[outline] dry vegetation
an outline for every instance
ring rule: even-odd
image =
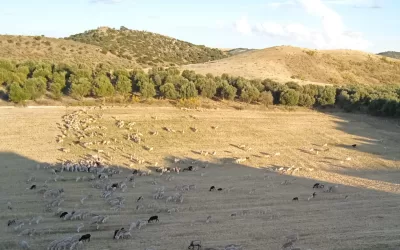
[[[214,49],[199,45],[196,45],[176,39],[158,34],[144,31],[130,30],[122,26],[119,30],[106,27],[101,27],[95,30],[90,30],[80,34],[73,35],[67,38],[75,41],[98,46],[102,48],[103,53],[109,52],[121,58],[125,58],[130,60],[134,60],[143,67],[156,66],[172,66],[193,63],[201,63],[224,58],[226,56],[220,49]]]
[[[83,243],[83,249],[152,249],[156,250],[187,249],[191,240],[201,240],[204,249],[281,249],[283,245],[306,249],[400,249],[398,221],[398,196],[400,192],[398,164],[400,133],[393,122],[366,116],[340,113],[328,115],[309,111],[294,112],[221,109],[217,110],[191,110],[166,107],[84,108],[38,107],[25,109],[11,108],[0,109],[1,123],[0,165],[2,172],[0,176],[1,217],[3,222],[0,232],[0,249],[16,249],[18,242],[24,240],[33,249],[46,249],[52,241],[75,235],[92,234],[92,241]],[[80,159],[88,154],[100,156],[103,160],[117,166],[123,172],[109,177],[110,183],[125,182],[128,188],[123,193],[119,187],[113,195],[125,201],[119,210],[110,210],[112,206],[100,197],[102,190],[93,188],[99,181],[89,181],[91,174],[82,172],[57,172],[42,168],[50,163]],[[48,190],[65,189],[61,211],[88,211],[88,218],[80,220],[64,220],[50,212],[44,212],[45,204],[51,200],[38,193],[47,179]],[[128,231],[131,223],[157,214],[160,221],[131,230],[132,238],[112,240],[114,231],[123,227]],[[161,174],[154,171],[157,162],[158,167],[185,168],[193,165],[198,171]],[[191,190],[182,192],[184,199],[182,203],[166,202],[167,198],[186,186]],[[20,221],[33,219],[33,224],[27,223],[14,231],[15,225],[7,227],[6,222],[14,217]],[[145,171],[152,170],[150,176],[134,176],[134,183],[127,180],[133,168]],[[311,188],[316,182],[333,187],[330,193]],[[90,225],[94,215],[110,216],[104,223]],[[164,186],[165,198],[154,200],[153,194],[160,194]],[[210,192],[211,185],[224,190]],[[32,184],[37,184],[38,190],[28,190]],[[232,244],[242,247],[224,248]],[[299,202],[291,201],[298,196]],[[141,195],[144,200],[136,202]],[[36,225],[40,215],[43,219]],[[356,149],[349,146],[356,143]],[[196,185],[194,190],[188,185]],[[317,195],[311,199],[313,191]],[[66,130],[66,124],[72,125]]]
[[[400,52],[392,51],[388,51],[384,52],[378,53],[378,55],[384,56],[396,59],[400,59]]]
[[[20,36],[0,35],[0,58],[21,61],[33,60],[34,61],[43,61],[53,63],[62,63],[78,65],[83,64],[89,66],[94,66],[100,64],[114,67],[133,68],[137,65],[134,62],[123,58],[120,58],[110,53],[105,54],[101,53],[101,48],[93,45],[85,44],[68,40],[43,37],[39,36]]]
[[[203,64],[188,65],[183,67],[185,69],[190,69],[202,74],[211,73],[215,75],[220,75],[224,73],[251,78],[271,78],[282,82],[286,82],[290,80],[295,80],[306,83],[351,84],[396,84],[400,82],[400,61],[398,60],[358,51],[344,50],[326,50],[317,51],[288,46],[280,46],[265,49],[252,51],[243,53],[224,59]]]

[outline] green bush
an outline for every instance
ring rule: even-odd
[[[195,86],[196,84],[196,86],[199,90],[201,96],[203,97],[210,98],[214,97],[217,91],[217,88],[216,83],[215,83],[213,78],[209,77],[210,78],[204,78],[196,80]]]
[[[189,70],[184,70],[182,73],[182,77],[183,77],[192,82],[195,82],[196,80],[196,75],[195,71]]]
[[[243,88],[240,97],[240,99],[245,102],[250,103],[257,100],[259,98],[260,94],[259,90],[255,87],[249,84]]]
[[[315,103],[315,98],[307,94],[300,94],[299,97],[298,105],[301,106],[306,107],[310,107],[314,105]]]
[[[15,103],[19,103],[26,100],[30,99],[30,96],[25,89],[21,87],[21,85],[17,83],[12,83],[9,88],[8,92],[8,96],[9,100]]]
[[[295,106],[298,105],[300,93],[292,89],[289,89],[285,91],[280,95],[280,104],[291,106]]]
[[[222,86],[220,92],[220,97],[227,100],[234,100],[234,97],[235,99],[237,93],[237,89],[233,86],[227,83],[229,82],[226,81],[222,83]]]
[[[293,89],[299,92],[302,92],[303,91],[303,87],[298,84],[298,83],[291,81],[284,84],[288,87],[288,88]]]
[[[96,97],[103,97],[112,96],[114,93],[114,88],[110,81],[110,80],[107,76],[103,75],[100,75],[94,79],[93,86],[93,95]]]
[[[269,91],[265,91],[261,92],[259,100],[262,104],[268,107],[268,106],[273,105],[273,96],[271,92]]]
[[[318,104],[322,106],[334,105],[335,104],[336,94],[336,90],[334,87],[328,86],[323,87],[319,88],[319,92],[317,100]]]
[[[124,95],[128,94],[132,92],[132,83],[129,77],[124,74],[120,74],[116,82],[115,88],[118,93]]]
[[[199,96],[195,85],[193,82],[188,82],[184,84],[183,84],[180,89],[180,97],[184,99],[187,99]]]
[[[89,79],[84,77],[79,77],[81,78],[75,77],[71,80],[70,94],[73,98],[80,99],[89,95],[92,88],[92,85]]]
[[[23,86],[26,91],[30,96],[30,99],[35,100],[39,98],[45,94],[47,85],[46,80],[46,79],[42,77],[37,77],[39,78],[31,78],[27,79]]]
[[[62,92],[66,86],[66,79],[65,79],[67,72],[63,71],[59,72],[55,72],[52,77],[52,81],[50,84],[49,90],[53,93],[54,98],[60,98],[62,94]]]
[[[140,92],[143,98],[151,98],[155,96],[156,94],[155,88],[153,84],[147,81],[140,84]]]
[[[175,88],[174,84],[170,83],[166,83],[160,87],[160,91],[163,97],[168,98],[166,99],[171,99],[173,100],[178,98],[178,94]]]

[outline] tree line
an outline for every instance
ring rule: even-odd
[[[54,64],[28,61],[20,63],[4,60],[0,60],[0,82],[5,96],[10,102],[18,103],[28,100],[35,100],[49,94],[53,99],[59,99],[63,96],[69,96],[76,99],[87,97],[102,98],[117,95],[128,97],[133,95],[137,95],[144,99],[152,98],[179,99],[187,99],[199,96],[206,98],[233,100],[249,103],[259,103],[267,106],[280,104],[289,106],[320,107],[335,106],[343,109],[348,112],[360,111],[380,116],[400,117],[400,85],[369,86],[359,85],[334,86],[300,85],[295,82],[279,83],[270,79],[247,79],[226,74],[219,76],[197,74],[193,71],[185,70],[181,72],[176,68],[152,68],[147,73],[139,69],[130,71],[123,69],[113,69],[101,64],[93,68],[81,65]]]

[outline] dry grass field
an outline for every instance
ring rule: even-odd
[[[0,108],[0,137],[0,215],[2,225],[0,231],[0,249],[18,249],[18,242],[24,240],[34,249],[46,249],[50,242],[70,236],[91,233],[91,241],[83,243],[82,249],[139,249],[170,250],[187,249],[191,240],[201,240],[204,249],[223,249],[231,243],[247,250],[282,249],[288,235],[299,236],[292,249],[375,249],[400,249],[400,204],[399,200],[400,188],[400,128],[393,121],[355,114],[334,113],[326,114],[313,111],[239,110],[224,108],[209,110],[183,110],[171,107],[140,107],[100,108],[67,107]],[[96,154],[123,172],[109,177],[111,183],[125,181],[133,169],[152,170],[149,176],[135,176],[135,188],[128,180],[125,192],[117,189],[113,195],[125,197],[125,206],[115,212],[100,195],[102,190],[93,188],[90,181],[76,181],[77,176],[89,178],[92,174],[83,172],[62,172],[54,174],[43,166],[65,160],[76,160],[88,154]],[[97,229],[90,223],[92,215],[83,220],[62,220],[52,212],[44,212],[45,206],[50,200],[37,192],[47,180],[48,189],[64,188],[62,211],[87,211],[93,214],[108,215],[109,219]],[[141,219],[158,214],[160,221],[131,231],[132,238],[113,240],[113,231],[122,227],[128,229],[131,223]],[[165,198],[157,200],[152,199],[156,189],[164,186],[166,198],[178,192],[174,187],[195,184],[197,189],[183,192],[183,203],[167,202]],[[81,128],[84,122],[90,127],[80,139],[76,129],[66,130],[63,142],[57,143],[64,125],[63,115],[76,113],[76,128]],[[198,167],[197,171],[159,174],[155,170],[156,161],[162,167]],[[21,229],[14,231],[15,224],[7,228],[7,221],[15,218],[26,223]],[[316,182],[333,187],[332,192],[312,188]],[[39,215],[43,217],[41,223],[29,225],[28,220]],[[36,229],[32,236],[17,236],[30,227]],[[141,137],[140,144],[126,138],[129,133]],[[80,233],[76,233],[76,225],[85,223]],[[90,194],[93,196],[81,204],[81,198]],[[116,122],[125,121],[124,127],[118,129]],[[208,191],[213,185],[223,191]],[[37,184],[37,190],[28,190],[32,184]],[[235,159],[247,157],[246,161],[240,163]],[[95,145],[83,147],[84,142],[91,142]],[[29,176],[37,179],[27,184]],[[60,148],[67,148],[70,152],[61,152]],[[173,208],[180,209],[170,213],[166,211]],[[95,142],[111,141],[103,145]],[[129,131],[128,124],[135,121]],[[315,192],[315,198],[307,199]],[[136,202],[141,195],[144,200]],[[296,196],[300,201],[291,201]],[[144,162],[139,165],[135,159]],[[170,133],[164,127],[171,128]],[[157,135],[149,134],[158,131]]]
[[[345,50],[310,50],[297,47],[287,46],[278,46],[260,50],[256,50],[243,53],[224,59],[201,64],[195,64],[182,66],[183,69],[190,69],[202,74],[211,73],[215,75],[219,75],[226,73],[236,76],[240,76],[248,78],[270,78],[280,82],[295,81],[306,84],[311,83],[346,84],[384,84],[393,83],[397,84],[400,80],[400,61],[359,51]]]

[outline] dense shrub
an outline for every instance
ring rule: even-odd
[[[24,84],[24,88],[29,95],[30,95],[30,99],[35,100],[39,98],[45,94],[47,85],[46,83],[46,79],[42,77],[38,77],[38,78],[28,78]]]
[[[156,94],[156,92],[153,84],[147,81],[140,84],[140,92],[143,98],[150,98],[155,96]]]
[[[168,99],[177,99],[178,97],[178,93],[175,88],[174,84],[170,83],[166,83],[160,87],[160,91],[162,96]]]
[[[198,96],[198,93],[195,84],[193,82],[189,82],[184,84],[183,84],[180,89],[180,97],[184,99],[187,99],[192,98]]]
[[[12,83],[9,88],[8,97],[10,101],[17,103],[30,99],[30,96],[24,88],[23,89],[19,83]]]
[[[132,83],[130,79],[127,75],[123,74],[120,74],[117,78],[115,85],[115,89],[119,94],[126,95],[131,93],[132,91]]]
[[[323,87],[319,88],[319,91],[317,100],[318,104],[322,106],[333,105],[335,104],[336,94],[336,90],[334,87],[328,86]]]
[[[306,107],[310,107],[314,105],[315,103],[315,98],[307,94],[302,94],[302,92],[299,96],[299,98],[298,105],[301,106]]]
[[[63,71],[59,72],[55,72],[52,77],[52,80],[49,87],[50,92],[52,92],[55,99],[56,98],[60,98],[64,89],[66,86],[66,79],[65,79],[67,72]]]
[[[199,89],[199,92],[202,97],[211,98],[215,96],[217,89],[217,87],[213,77],[209,77],[196,80],[195,86]]]
[[[114,94],[114,88],[110,81],[110,80],[107,76],[103,75],[100,75],[94,79],[92,92],[93,90],[93,95],[97,97],[105,97],[110,96]]]
[[[243,88],[240,97],[240,99],[245,102],[250,103],[257,100],[259,98],[260,94],[259,90],[255,87],[249,84]]]
[[[234,86],[230,85],[226,82],[223,82],[220,92],[220,97],[227,100],[234,100],[234,99],[236,96],[237,90]]]
[[[298,104],[299,100],[299,96],[300,96],[299,92],[296,91],[292,89],[289,89],[285,91],[280,95],[280,103],[284,105],[292,106],[296,106]]]
[[[92,87],[92,85],[89,79],[84,77],[79,77],[81,78],[75,77],[74,77],[71,82],[70,93],[71,96],[77,99],[87,96],[90,94]]]
[[[265,91],[261,92],[259,100],[262,104],[268,107],[268,106],[273,105],[273,96],[271,92],[269,91]]]

